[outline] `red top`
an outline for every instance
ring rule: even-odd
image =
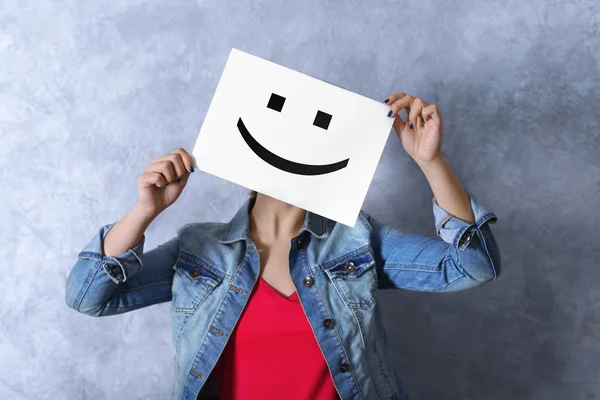
[[[339,399],[325,360],[300,303],[296,292],[286,297],[271,286],[260,276],[236,327],[214,369],[215,380],[220,393],[220,398],[224,400],[277,399],[296,400],[330,400]]]

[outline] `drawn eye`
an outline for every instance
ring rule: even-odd
[[[272,93],[272,94],[269,100],[267,107],[276,111],[281,112],[282,109],[285,101],[285,97],[280,96],[276,94]]]
[[[323,129],[327,130],[329,125],[332,118],[332,115],[323,112],[319,110],[316,115],[313,125],[317,126]]]

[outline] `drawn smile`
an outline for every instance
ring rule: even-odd
[[[350,159],[348,159],[329,164],[314,165],[310,164],[303,164],[288,160],[277,155],[267,149],[258,142],[248,131],[241,118],[238,119],[237,126],[239,131],[248,146],[256,155],[269,164],[274,167],[289,173],[301,175],[322,175],[338,171],[346,167]]]

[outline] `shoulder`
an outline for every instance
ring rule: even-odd
[[[370,241],[372,230],[368,214],[361,210],[353,227],[337,222],[329,220],[328,225],[329,238],[328,242],[345,248],[347,247],[354,248],[363,246],[368,244]]]
[[[180,244],[180,250],[189,255],[195,255],[199,257],[203,254],[206,255],[220,252],[220,248],[225,246],[220,242],[228,229],[228,225],[224,223],[208,222],[199,222],[195,223],[190,223],[183,226],[178,230],[178,236]]]
[[[179,229],[177,233],[180,239],[185,239],[190,237],[195,238],[213,239],[216,241],[221,240],[227,229],[227,223],[209,222],[195,222],[193,223],[189,223],[184,225]]]
[[[178,235],[180,246],[180,256],[190,259],[206,267],[210,267],[214,270],[220,271],[223,275],[231,273],[228,269],[237,265],[235,260],[244,253],[245,249],[243,245],[243,241],[227,244],[221,242],[227,233],[228,229],[228,223],[206,222],[200,222],[196,223],[190,223],[183,226],[178,230]]]
[[[355,227],[359,225],[359,229],[363,229],[367,231],[368,231],[369,235],[371,233],[373,228],[372,227],[371,223],[372,217],[368,213],[361,209],[359,213]]]

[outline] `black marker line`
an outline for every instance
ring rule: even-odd
[[[250,133],[245,126],[241,118],[239,118],[237,126],[244,140],[253,152],[264,161],[276,168],[293,174],[304,175],[320,175],[335,172],[346,167],[349,161],[349,159],[330,164],[318,165],[302,164],[285,159],[273,153],[261,145]]]

